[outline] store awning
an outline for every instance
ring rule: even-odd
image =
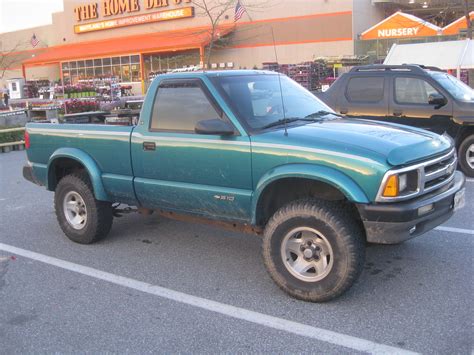
[[[76,59],[100,58],[101,57],[125,54],[147,53],[189,49],[198,48],[209,45],[211,36],[209,27],[202,27],[183,30],[147,34],[134,36],[116,38],[50,47],[40,54],[33,58],[24,61],[22,65],[29,66],[46,65]],[[216,33],[216,37],[222,37],[233,31],[234,26],[221,26]]]
[[[451,41],[409,44],[394,44],[391,48],[383,64],[393,65],[410,64],[419,64],[429,66],[434,66],[444,70],[453,69],[474,69],[474,41],[470,40],[462,40],[458,41]]]
[[[442,31],[443,31],[443,35],[455,35],[459,34],[461,30],[466,29],[467,29],[467,23],[466,16],[465,16],[460,17],[460,18],[444,27]],[[470,20],[474,22],[474,11],[471,11],[469,15],[470,15]]]
[[[441,34],[442,29],[439,27],[429,22],[412,15],[398,11],[365,31],[360,35],[360,39],[365,40],[396,38],[409,38],[416,37],[435,36]]]

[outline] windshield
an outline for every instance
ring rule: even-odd
[[[430,73],[433,78],[447,91],[451,94],[457,99],[463,101],[474,101],[474,90],[464,83],[456,78],[448,74],[436,72],[437,73]]]
[[[274,75],[263,75],[230,76],[216,77],[212,79],[214,84],[220,91],[230,106],[243,122],[245,127],[252,132],[258,131],[273,126],[271,124],[285,118],[291,118],[292,124],[306,124],[310,121],[294,120],[298,118],[303,119],[308,116],[320,111],[326,111],[333,112],[330,108],[301,86],[292,80],[285,76],[281,75],[281,91],[277,73]],[[283,101],[282,99],[281,92],[283,92]]]

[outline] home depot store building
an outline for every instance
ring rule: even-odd
[[[132,83],[137,89],[155,73],[186,66],[202,64],[205,60],[205,48],[210,43],[209,20],[199,12],[199,1],[183,0],[97,0],[89,2],[78,0],[64,0],[64,12],[53,14],[52,24],[45,26],[0,35],[1,51],[15,57],[16,61],[10,65],[3,80],[14,77],[24,77],[31,79],[63,80],[65,84],[72,84],[92,78],[116,77],[121,82]],[[288,1],[274,0],[257,0],[244,2],[247,12],[239,21],[234,22],[234,6],[229,7],[216,34],[225,45],[211,53],[212,67],[239,68],[261,67],[263,62],[275,61],[274,43],[277,48],[279,63],[296,63],[313,59],[317,57],[354,55],[354,35],[381,19],[381,15],[369,0],[342,1],[338,0],[315,1],[299,0]],[[40,42],[34,49],[28,44],[33,35]],[[28,43],[26,47],[18,47],[18,43]]]
[[[8,56],[6,72],[0,80],[2,88],[7,78],[20,77],[35,79],[62,80],[66,85],[103,78],[116,78],[119,82],[132,84],[136,93],[142,91],[147,81],[156,73],[187,66],[198,65],[205,61],[205,49],[210,42],[209,21],[199,10],[199,0],[64,0],[64,12],[53,14],[51,25],[8,33],[0,34],[0,51]],[[384,19],[384,11],[371,0],[330,0],[320,1],[298,0],[255,0],[242,2],[247,7],[247,13],[235,24],[233,5],[226,13],[216,34],[224,46],[212,52],[211,67],[238,68],[261,67],[262,63],[275,61],[275,44],[279,63],[297,63],[321,57],[334,57],[370,54],[377,59],[383,58],[394,41],[431,41],[457,38],[466,21],[461,19],[443,29],[410,15],[398,13]],[[33,34],[39,42],[33,49],[30,43]]]

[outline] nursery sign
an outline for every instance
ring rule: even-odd
[[[360,39],[365,40],[369,40],[389,38],[403,38],[418,37],[435,36],[441,34],[441,28],[429,22],[409,14],[404,13],[399,11],[372,27],[360,34]]]

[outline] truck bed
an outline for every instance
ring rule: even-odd
[[[108,172],[102,175],[105,190],[111,196],[119,197],[130,202],[135,202],[135,196],[133,192],[133,176],[130,152],[130,139],[134,126],[119,126],[99,124],[70,124],[30,123],[26,129],[30,137],[31,146],[35,147],[29,151],[29,158],[34,164],[37,172],[41,172],[38,177],[45,186],[47,181],[47,164],[53,153],[60,154],[67,156],[68,152],[79,150],[93,158],[100,171]]]

